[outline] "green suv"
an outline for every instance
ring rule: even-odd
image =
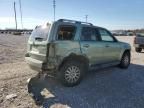
[[[39,71],[39,74],[50,74],[54,73],[65,86],[74,86],[80,83],[80,82],[84,76],[87,71],[90,70],[97,68],[101,68],[109,66],[117,65],[122,68],[128,68],[128,67],[130,63],[131,54],[130,53],[131,49],[130,45],[126,43],[120,42],[107,30],[104,28],[99,27],[92,25],[94,24],[83,22],[63,19],[59,19],[61,20],[56,21],[52,24],[48,23],[42,26],[37,26],[29,38],[28,43],[27,54],[26,52],[25,58],[27,62],[31,68],[37,71]]]

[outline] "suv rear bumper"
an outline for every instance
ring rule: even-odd
[[[134,44],[134,47],[137,48],[144,48],[144,43],[143,45],[141,44]]]
[[[42,70],[43,62],[32,58],[30,57],[25,57],[26,62],[29,64],[30,68],[36,71],[41,71]]]

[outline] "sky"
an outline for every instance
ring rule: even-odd
[[[88,15],[88,22],[90,22],[97,26],[105,27],[106,28],[110,30],[123,29],[139,29],[144,28],[144,0],[56,0],[56,20],[64,18],[69,19],[83,21],[85,21],[85,15]],[[36,27],[35,26],[44,24],[44,23],[48,22],[52,22],[54,18],[53,17],[53,0],[21,0],[22,4],[23,20],[23,24],[24,28],[32,29]],[[0,29],[11,28],[15,28],[15,23],[13,5],[14,0],[0,0]],[[19,0],[15,0],[16,4],[17,16],[18,24],[18,28],[21,29],[22,27],[21,25],[19,4]]]

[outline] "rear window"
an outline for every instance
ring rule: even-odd
[[[50,25],[38,26],[33,30],[33,31],[30,37],[30,40],[37,40],[46,41],[48,37],[50,30],[50,26],[52,25],[48,24]]]

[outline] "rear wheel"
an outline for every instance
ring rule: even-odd
[[[142,48],[135,48],[135,51],[139,53],[142,51]]]
[[[125,52],[122,57],[120,65],[120,69],[121,68],[125,69],[129,67],[130,63],[130,52]]]
[[[84,71],[82,63],[81,63],[77,61],[68,61],[65,63],[64,64],[60,69],[60,72],[58,74],[60,75],[58,75],[60,80],[65,86],[72,87],[79,84],[81,81],[82,80]]]

